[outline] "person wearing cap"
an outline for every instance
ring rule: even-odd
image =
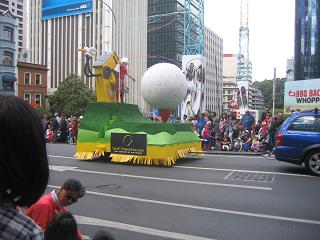
[[[167,123],[172,124],[178,123],[177,122],[175,118],[174,115],[171,114],[168,119],[167,122]]]
[[[243,147],[243,151],[249,151],[249,150],[251,146],[251,142],[252,140],[250,132],[247,128],[244,132],[244,134],[241,138],[243,144],[242,149]]]
[[[35,203],[25,210],[25,215],[34,220],[42,229],[44,231],[45,231],[50,222],[55,218],[56,214],[63,212],[68,212],[67,206],[69,206],[77,202],[79,198],[81,198],[86,194],[86,189],[84,183],[80,180],[71,178],[71,179],[66,180],[59,190],[55,190],[43,196]],[[78,229],[78,235],[79,239],[83,239],[81,234]]]

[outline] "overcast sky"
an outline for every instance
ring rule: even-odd
[[[250,59],[252,61],[253,73],[253,81],[260,81],[273,78],[273,68],[277,67],[277,77],[286,77],[286,63],[287,59],[293,57],[294,53],[294,0],[249,0],[249,31],[250,39],[249,43]],[[230,53],[239,54],[239,36],[240,14],[240,0],[205,0],[205,25],[223,38],[224,49],[223,53]]]

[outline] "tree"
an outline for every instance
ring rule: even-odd
[[[84,114],[86,110],[87,103],[89,102],[96,101],[96,97],[94,92],[88,88],[82,79],[78,76],[75,75],[71,75],[67,78],[61,82],[56,92],[52,95],[47,97],[50,105],[50,112],[52,113],[57,112],[64,115],[69,116],[73,115],[75,116],[79,116]]]
[[[253,82],[253,87],[258,89],[262,91],[261,92],[264,98],[264,102],[265,106],[267,106],[271,108],[273,105],[273,98],[272,100],[273,94],[273,80],[265,80],[260,82],[258,81]],[[282,109],[283,109],[284,99],[284,88],[285,78],[281,78],[280,80],[279,78],[274,81],[276,81],[275,96],[275,108]]]

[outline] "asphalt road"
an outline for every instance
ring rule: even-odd
[[[75,145],[47,144],[51,167],[48,191],[59,187],[67,178],[72,177],[80,178],[86,183],[87,191],[85,197],[69,208],[76,217],[81,231],[85,236],[91,236],[98,230],[103,229],[112,233],[117,240],[160,240],[169,239],[202,240],[214,239],[223,240],[265,240],[269,239],[312,240],[320,240],[320,190],[320,178],[309,176],[302,167],[288,164],[264,158],[260,156],[214,155],[206,155],[201,158],[185,159],[179,160],[175,167],[155,167],[136,165],[116,164],[105,161],[80,161],[72,158],[75,151]]]

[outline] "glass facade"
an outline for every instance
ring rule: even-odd
[[[183,12],[184,10],[182,1],[172,0],[148,0],[148,32],[147,39],[148,55],[147,66],[148,68],[153,65],[158,63],[165,62],[174,64],[181,68],[181,64],[184,45],[184,17]]]
[[[181,68],[182,64],[182,57],[184,50],[184,0],[148,0],[148,37],[147,41],[148,49],[148,59],[147,64],[148,68],[153,65],[158,63],[165,62],[174,64]],[[192,8],[193,12],[199,12],[198,5],[198,0],[193,1]]]
[[[305,80],[309,79],[320,78],[320,13],[320,0],[296,0],[295,15],[295,65],[294,69],[295,80]]]

